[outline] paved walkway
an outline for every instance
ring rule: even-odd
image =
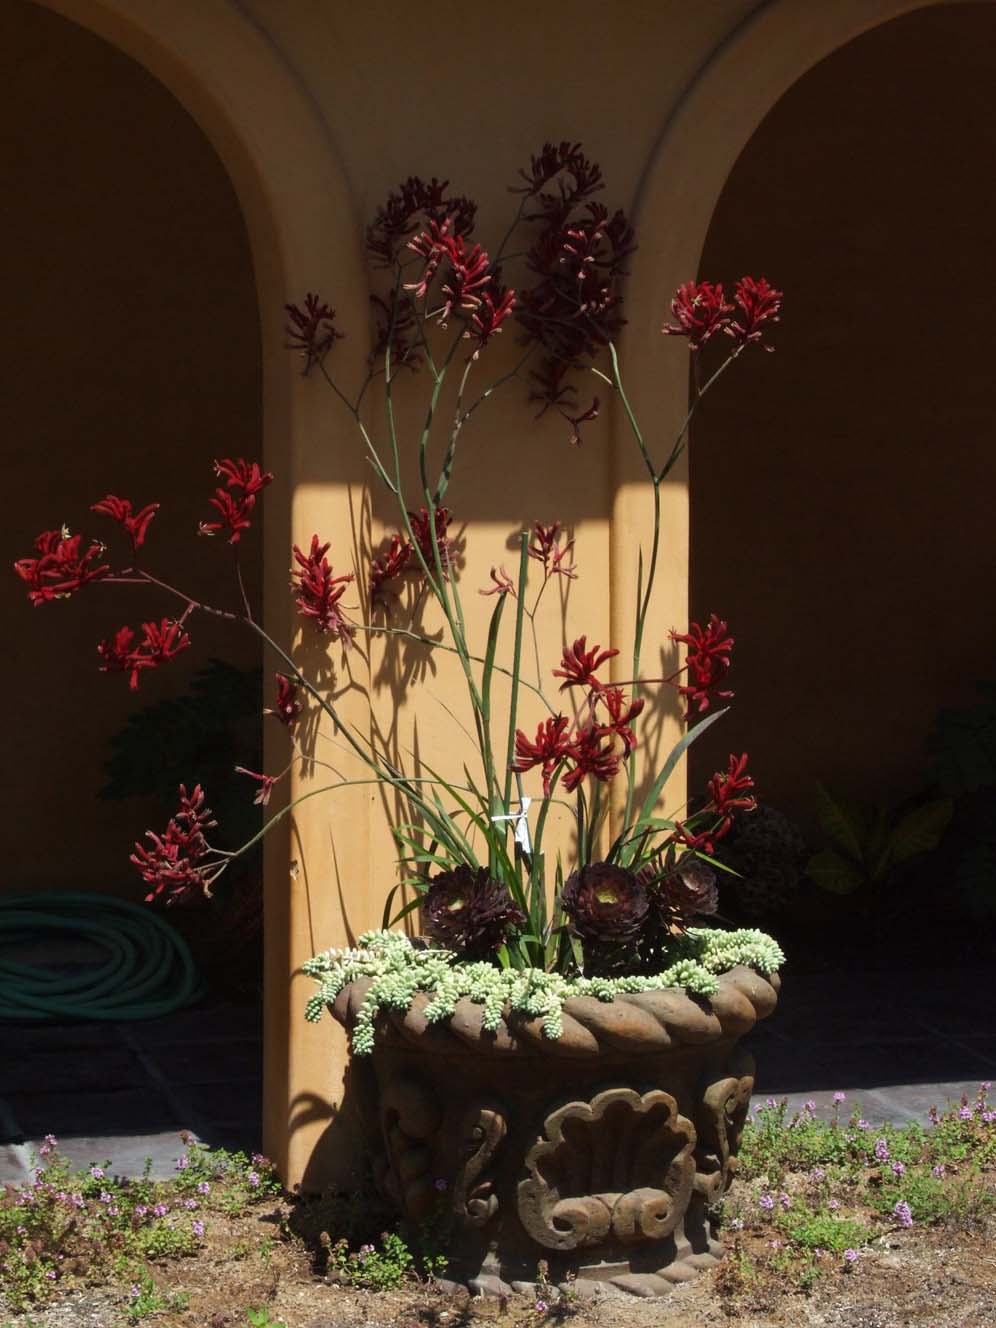
[[[151,1157],[154,1177],[170,1176],[183,1147],[178,1133],[185,1128],[207,1144],[254,1151],[260,1149],[261,1083],[261,1014],[256,1006],[231,1004],[211,998],[161,1019],[130,1023],[41,1025],[0,1023],[0,1183],[27,1177],[32,1148],[48,1133],[56,1134],[63,1153],[80,1165],[109,1160],[116,1175],[137,1175]]]
[[[65,1153],[81,1165],[109,1160],[115,1173],[133,1176],[151,1157],[155,1176],[169,1176],[182,1147],[178,1131],[188,1129],[207,1144],[252,1150],[260,1148],[261,1043],[259,1009],[211,1000],[160,1020],[129,1024],[40,1026],[0,1023],[0,1182],[22,1180],[29,1175],[31,1147],[51,1131],[59,1138]],[[925,973],[787,977],[779,1010],[748,1041],[758,1060],[758,1098],[788,1096],[793,1108],[814,1099],[820,1113],[828,1112],[834,1090],[843,1090],[869,1121],[925,1119],[930,1105],[976,1091],[980,1080],[996,1079],[996,1024],[989,971],[950,970]]]

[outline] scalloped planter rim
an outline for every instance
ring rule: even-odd
[[[462,997],[447,1020],[430,1024],[423,1015],[429,997],[417,995],[407,1011],[382,1011],[371,1056],[352,1058],[350,1077],[368,1132],[375,1182],[415,1227],[447,1210],[454,1224],[446,1246],[450,1277],[478,1292],[535,1291],[538,1263],[546,1261],[549,1281],[584,1293],[598,1282],[640,1295],[656,1295],[716,1264],[723,1250],[708,1213],[735,1175],[739,1141],[753,1086],[754,1060],[736,1044],[776,1006],[780,980],[739,965],[720,976],[718,992],[706,998],[676,988],[619,996],[606,1003],[590,996],[565,1001],[562,1037],[552,1041],[542,1033],[542,1017],[508,1016],[493,1033],[482,1027],[482,1006]],[[349,1029],[371,984],[360,979],[343,988],[331,1011]]]

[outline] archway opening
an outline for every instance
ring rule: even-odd
[[[149,570],[203,602],[236,607],[231,551],[222,540],[197,539],[198,523],[210,517],[216,457],[259,457],[262,445],[259,309],[246,225],[228,173],[201,129],[159,81],[124,53],[39,4],[13,0],[0,13],[0,48],[4,53],[2,163],[6,202],[2,230],[7,253],[5,347],[3,528],[7,566],[29,554],[37,531],[67,526],[125,553],[120,531],[89,507],[108,493],[159,506],[143,551]],[[189,625],[194,646],[165,668],[143,672],[134,693],[123,676],[99,673],[96,645],[124,625],[177,614],[177,601],[143,587],[90,586],[72,599],[28,609],[21,584],[10,577],[3,609],[6,645],[1,666],[7,700],[4,893],[76,890],[142,900],[143,886],[129,860],[131,844],[170,815],[168,784],[189,756],[189,778],[208,766],[220,776],[208,795],[219,809],[252,804],[252,793],[231,768],[261,741],[257,644],[200,615]],[[244,1080],[245,1121],[223,1123],[259,1136],[258,955],[228,965],[239,942],[211,910],[187,917],[175,909],[168,916],[184,933],[216,1002],[246,1000],[245,1045],[233,1052]],[[209,1085],[191,1082],[186,1121],[149,1086],[122,1104],[141,1131],[218,1119]],[[27,1138],[55,1129],[71,1104],[65,1099],[7,1104]],[[258,528],[240,546],[249,594],[259,603],[263,572]],[[108,1103],[73,1093],[74,1128],[97,1130]],[[233,885],[246,909],[261,891],[259,863]],[[218,1079],[228,1028],[200,1065]],[[252,953],[259,944],[259,907],[243,941]],[[131,1050],[122,1044],[113,1071],[126,1077]]]
[[[817,780],[868,820],[877,806],[894,829],[906,812],[954,790],[941,785],[926,746],[942,710],[978,703],[977,683],[996,678],[996,623],[991,612],[993,566],[988,495],[996,482],[990,358],[991,328],[986,288],[996,193],[988,163],[996,134],[992,91],[996,69],[996,7],[958,3],[921,9],[860,35],[810,70],[775,105],[739,156],[718,202],[705,243],[700,275],[729,282],[744,272],[767,275],[787,293],[778,353],[721,383],[695,423],[691,460],[691,599],[694,617],[716,608],[737,636],[734,714],[691,750],[691,788],[724,765],[731,743],[750,752],[761,798],[796,821],[814,852],[828,847],[826,827],[819,824]],[[895,875],[856,888],[848,907],[889,895],[892,920],[913,909],[919,932],[943,887],[946,916],[962,918],[967,940],[980,913],[993,909],[996,893],[951,857],[965,833],[966,806],[956,797],[955,818],[934,851]]]

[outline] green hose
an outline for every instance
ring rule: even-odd
[[[129,1021],[161,1017],[199,998],[205,991],[183,938],[149,909],[115,897],[69,892],[57,892],[0,897],[0,1020],[88,1020]],[[14,946],[33,943],[60,933],[87,940],[106,951],[107,959],[95,965],[42,967],[5,957]]]

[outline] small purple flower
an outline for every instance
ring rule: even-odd
[[[844,1249],[843,1258],[847,1264],[852,1265],[859,1259],[858,1251],[852,1248]]]
[[[149,1211],[148,1207],[144,1205],[135,1205],[134,1212],[135,1216],[140,1217],[144,1217]]]
[[[153,1216],[159,1218],[165,1217],[168,1212],[168,1205],[164,1203],[158,1203],[152,1208]]]
[[[186,1199],[184,1204],[185,1208],[191,1211],[197,1210],[199,1206],[197,1201],[192,1198]]]
[[[105,1179],[105,1173],[102,1167],[96,1166],[92,1166],[90,1169],[90,1174],[93,1179],[100,1180]]]
[[[894,1174],[898,1176],[904,1175],[906,1171],[906,1167],[902,1162],[897,1160],[892,1163],[891,1169]]]
[[[140,1286],[136,1284],[132,1284],[130,1291],[130,1295],[132,1299],[137,1299],[141,1294],[141,1290]]]
[[[839,1201],[835,1199],[830,1199],[827,1204],[828,1209],[832,1211],[838,1210],[840,1206]]]
[[[437,1178],[434,1183],[434,1187],[437,1191],[444,1192],[447,1188],[447,1182],[445,1178]]]
[[[209,1195],[211,1188],[210,1183],[206,1181],[198,1182],[197,1188],[197,1192],[203,1195]]]
[[[879,1162],[885,1162],[889,1160],[890,1155],[887,1140],[883,1137],[879,1137],[874,1144],[874,1155]]]
[[[981,1113],[981,1119],[987,1124],[991,1124],[996,1118],[996,1111],[986,1110]]]
[[[176,1171],[183,1171],[189,1167],[189,1158],[187,1155],[183,1155],[176,1159],[174,1165]]]
[[[946,1169],[944,1164],[938,1164],[932,1168],[931,1173],[934,1178],[940,1179],[944,1177],[946,1173]]]
[[[534,1308],[538,1313],[546,1313],[549,1308],[548,1303],[542,1299],[536,1299]]]
[[[786,1192],[779,1195],[779,1202],[782,1209],[786,1211],[792,1207],[792,1202],[790,1197]]]
[[[811,1180],[818,1183],[824,1181],[826,1173],[824,1169],[820,1167],[816,1167],[811,1173]]]
[[[56,1280],[57,1276],[56,1272],[53,1270],[48,1270],[45,1274],[46,1278],[50,1280]]]
[[[205,1225],[203,1221],[199,1219],[195,1219],[192,1224],[193,1234],[199,1238],[203,1238],[205,1231]]]
[[[44,1139],[44,1144],[51,1149],[56,1149],[58,1146],[57,1138],[52,1134],[47,1134]],[[988,1088],[988,1085],[983,1085],[984,1088]]]
[[[905,1201],[900,1200],[894,1207],[893,1215],[901,1228],[910,1228],[915,1224],[909,1204]]]
[[[108,1204],[112,1202],[112,1195],[106,1191],[102,1191],[99,1196],[99,1201],[102,1203]]]
[[[846,1093],[838,1090],[833,1093],[833,1103],[838,1106],[846,1100]]]
[[[967,1105],[963,1105],[958,1112],[959,1119],[966,1121],[972,1120],[974,1114],[972,1108]]]
[[[856,1128],[860,1130],[866,1130],[870,1129],[870,1122],[863,1118],[859,1118],[856,1123]]]
[[[762,1194],[759,1200],[761,1208],[767,1211],[773,1210],[775,1203],[774,1197],[769,1194]]]
[[[804,1110],[812,1116],[816,1110],[816,1104],[814,1100],[808,1100],[804,1105]]]
[[[261,1183],[261,1179],[259,1175],[256,1171],[250,1171],[246,1178],[249,1185],[253,1188],[258,1188]]]
[[[108,1215],[113,1216],[119,1215],[120,1210],[117,1205],[111,1204],[106,1209]]]

